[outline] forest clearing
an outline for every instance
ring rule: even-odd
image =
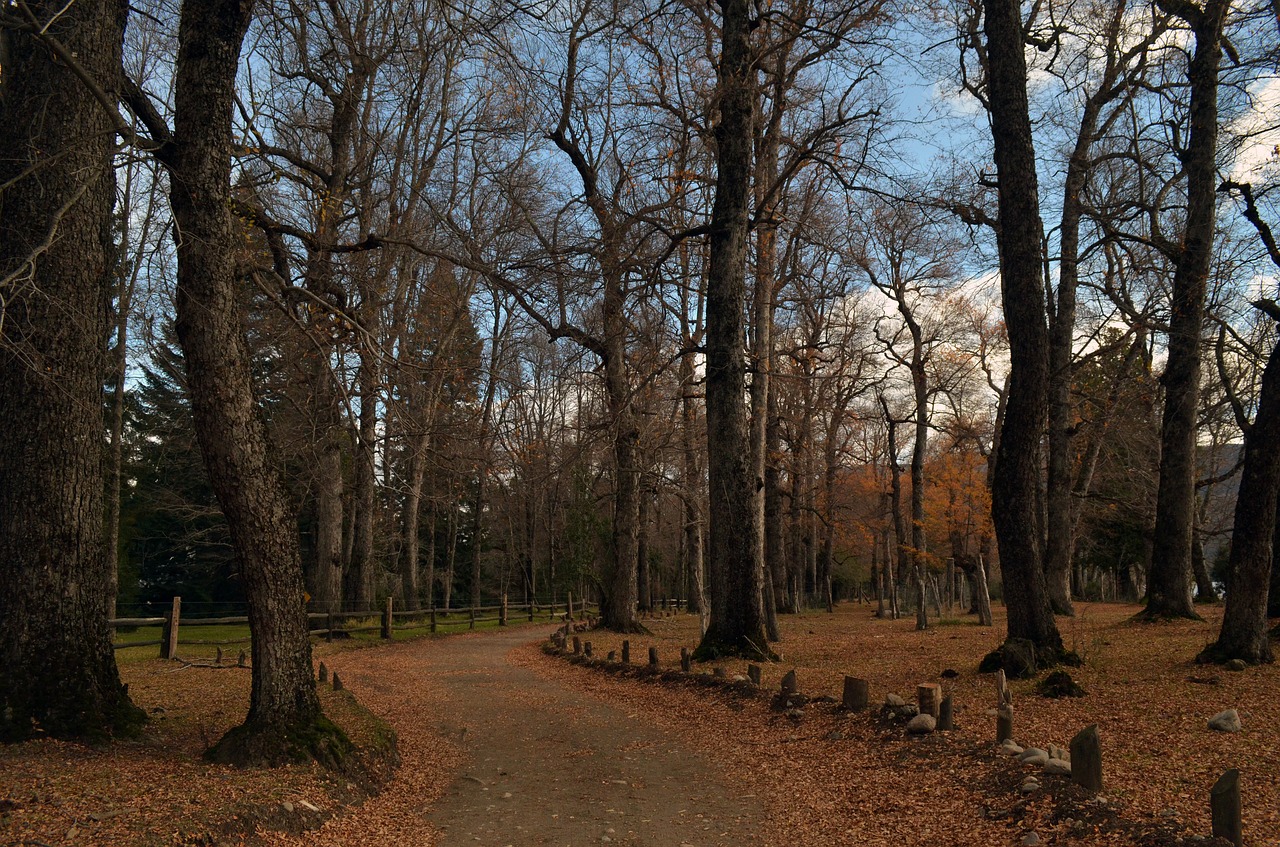
[[[201,761],[203,748],[242,717],[248,693],[248,672],[144,659],[121,663],[132,698],[151,715],[142,740],[95,749],[47,739],[1,748],[3,843],[134,845],[207,844],[442,844],[432,809],[452,783],[490,779],[473,760],[494,750],[466,750],[466,731],[478,701],[458,702],[453,694],[461,672],[446,660],[464,644],[502,638],[506,662],[567,690],[574,704],[556,715],[571,724],[580,705],[598,701],[618,707],[623,721],[601,729],[622,747],[655,727],[749,807],[754,818],[723,843],[923,845],[1016,844],[1030,831],[1047,844],[1115,845],[1179,843],[1176,838],[1210,834],[1208,791],[1223,770],[1241,769],[1245,844],[1270,847],[1280,833],[1280,751],[1276,733],[1278,669],[1270,664],[1236,673],[1193,663],[1194,655],[1212,638],[1219,609],[1207,608],[1205,622],[1132,623],[1139,606],[1084,603],[1063,634],[1085,663],[1072,673],[1087,695],[1053,700],[1035,694],[1035,681],[1014,681],[1015,737],[1023,745],[1065,745],[1080,728],[1097,722],[1103,745],[1106,813],[1088,812],[1063,778],[1043,777],[1044,789],[1013,814],[1024,774],[1039,772],[999,752],[995,739],[993,675],[975,673],[979,658],[999,643],[999,630],[975,625],[973,616],[948,617],[926,632],[915,632],[912,620],[876,620],[870,606],[847,602],[831,614],[816,612],[786,618],[781,662],[764,665],[762,691],[775,692],[784,673],[795,668],[803,694],[839,698],[843,675],[857,675],[869,681],[872,710],[849,715],[818,702],[797,719],[770,709],[768,697],[744,698],[712,688],[632,679],[568,664],[537,649],[552,627],[546,624],[370,647],[320,645],[316,657],[341,674],[348,690],[396,731],[402,764],[379,795],[365,801],[364,790],[314,765],[263,771],[233,769]],[[887,694],[896,692],[909,701],[921,682],[940,682],[956,702],[955,731],[914,738],[874,715]],[[664,670],[678,668],[679,649],[698,638],[697,617],[680,615],[645,620],[653,635],[628,635],[639,667],[654,645]],[[538,778],[568,777],[591,766],[612,774],[625,766],[602,750],[576,749],[547,761]],[[378,731],[341,693],[323,685],[325,710],[367,745]],[[562,804],[550,804],[511,840],[532,845]],[[1208,718],[1229,707],[1240,711],[1242,732],[1209,731]],[[621,636],[587,632],[598,656],[621,651]],[[594,773],[581,788],[582,795],[607,795],[614,777]],[[614,843],[658,843],[637,824],[638,841],[616,832]],[[648,738],[628,748],[639,757],[655,744]],[[723,660],[732,675],[746,673],[743,662]],[[591,842],[618,823],[601,822]]]

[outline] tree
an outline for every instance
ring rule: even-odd
[[[1023,28],[1018,0],[984,0],[988,90],[998,187],[999,227],[997,233],[1004,312],[1010,347],[1010,379],[992,487],[992,508],[1008,610],[1008,639],[1026,639],[1036,646],[1038,663],[1054,664],[1063,653],[1062,641],[1050,610],[1041,554],[1039,503],[1040,443],[1046,417],[1049,343],[1042,275],[1042,228],[1026,86]]]
[[[722,9],[722,53],[718,69],[721,119],[715,131],[718,154],[715,197],[710,224],[710,263],[707,280],[706,372],[709,490],[708,562],[710,613],[707,629],[695,654],[702,659],[725,655],[768,656],[764,620],[759,514],[754,505],[754,487],[745,392],[744,322],[746,254],[751,163],[754,88],[750,41],[750,7],[747,0],[723,0]]]
[[[185,358],[195,429],[210,480],[226,517],[244,580],[252,635],[252,684],[250,708],[244,724],[228,732],[210,751],[212,758],[244,764],[273,764],[308,756],[336,766],[350,747],[343,732],[323,716],[315,688],[296,523],[276,468],[270,464],[265,428],[255,401],[237,291],[238,280],[227,245],[233,243],[230,174],[234,85],[242,42],[252,16],[252,0],[185,1],[180,14],[174,84],[174,124],[171,131],[145,93],[136,88],[128,92],[128,104],[149,128],[170,178],[170,200],[177,232],[178,279],[175,301],[177,333]]]
[[[103,537],[103,377],[106,372],[107,307],[115,278],[110,224],[115,185],[112,163],[116,126],[76,76],[91,78],[103,99],[118,95],[125,3],[73,4],[34,2],[0,11],[0,38],[6,49],[0,87],[0,176],[4,212],[0,217],[0,391],[11,413],[0,449],[0,660],[0,740],[20,740],[40,731],[56,736],[93,738],[133,732],[145,717],[131,703],[119,678],[107,623],[109,576]]]
[[[1141,616],[1147,619],[1198,618],[1192,604],[1191,551],[1195,503],[1197,415],[1199,411],[1202,335],[1207,282],[1213,250],[1216,203],[1216,163],[1218,128],[1218,81],[1222,50],[1221,37],[1231,0],[1206,0],[1202,8],[1190,0],[1157,0],[1163,10],[1184,20],[1194,32],[1195,48],[1186,71],[1190,89],[1187,142],[1178,155],[1186,175],[1187,207],[1181,242],[1164,246],[1175,262],[1166,366],[1161,381],[1165,391],[1161,433],[1160,473],[1147,604]]]

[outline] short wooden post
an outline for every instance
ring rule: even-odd
[[[919,713],[928,714],[937,719],[939,715],[941,696],[941,687],[935,683],[924,683],[917,686],[917,702]]]
[[[845,676],[844,681],[842,699],[842,706],[848,711],[862,711],[868,707],[869,685],[868,680]]]
[[[508,622],[508,601],[507,594],[504,592],[501,598],[499,626],[506,626]]]
[[[325,663],[321,662],[319,665],[318,674],[319,683],[329,683],[329,671]]]
[[[1097,792],[1102,791],[1103,787],[1100,739],[1096,723],[1083,729],[1073,737],[1069,745],[1072,769],[1072,781],[1090,791]]]
[[[621,654],[623,664],[630,664],[631,659],[630,652],[630,641],[624,639],[622,643]]]
[[[786,673],[782,679],[780,686],[781,693],[784,695],[789,695],[798,693],[798,683],[795,668]]]
[[[472,605],[469,609],[469,629],[475,630],[476,618],[476,606]]]
[[[680,662],[682,671],[687,673],[691,672],[691,657],[689,649],[686,647],[682,647]]]
[[[952,695],[948,694],[942,698],[939,709],[939,715],[937,720],[936,727],[939,731],[949,731],[954,729],[954,716]]]
[[[533,623],[536,609],[536,604],[531,602],[529,605],[528,614],[528,621]]]
[[[748,676],[751,683],[757,686],[761,685],[762,677],[762,670],[760,666],[755,664],[748,664]]]
[[[996,744],[1013,739],[1013,711],[1012,694],[1007,685],[1005,673],[1002,668],[996,672],[997,707]]]
[[[332,682],[333,690],[337,691],[345,689],[343,683],[338,673],[336,671],[332,673]]]
[[[332,642],[334,638],[335,622],[335,618],[333,612],[327,613],[326,628],[326,642]]]
[[[215,665],[221,665],[223,661],[223,650],[221,646],[216,646]]]
[[[573,651],[574,655],[580,655],[582,652],[582,643],[580,638],[575,635],[572,640],[573,646]]]
[[[434,600],[433,600],[430,612],[430,632],[434,634],[437,632],[437,609]]]
[[[1212,822],[1212,836],[1228,839],[1237,847],[1243,847],[1241,795],[1239,785],[1239,771],[1231,768],[1219,778],[1211,790],[1210,798]]]
[[[593,646],[591,641],[585,641],[584,644],[584,654],[586,658],[592,658],[593,654]]]
[[[247,666],[247,656],[245,650],[240,650],[237,660],[237,666],[242,668]]]
[[[393,605],[393,598],[389,595],[386,599],[382,616],[381,633],[382,638],[388,640],[392,639]]]
[[[648,652],[649,658],[649,665],[652,667],[657,667],[659,663],[658,660],[657,647],[650,647]]]
[[[171,608],[166,617],[164,628],[161,658],[168,659],[175,659],[178,655],[179,632],[181,601],[180,596],[175,596],[172,600]]]
[[[615,651],[609,651],[607,655],[607,661],[611,663],[615,661],[616,653]]]

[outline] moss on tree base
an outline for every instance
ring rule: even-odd
[[[309,721],[289,725],[281,724],[258,725],[247,723],[233,728],[205,753],[206,760],[242,767],[272,767],[314,761],[331,770],[342,772],[349,768],[354,748],[344,731],[320,713]]]

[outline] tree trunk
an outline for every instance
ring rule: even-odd
[[[640,498],[637,541],[637,606],[640,611],[651,612],[653,608],[651,592],[651,577],[649,565],[648,530],[650,519],[650,503],[657,493],[651,490],[645,490]]]
[[[412,439],[409,448],[411,452],[408,485],[402,513],[401,546],[400,550],[401,602],[406,610],[416,610],[420,608],[419,569],[419,532],[421,505],[421,496],[424,482],[426,461],[425,455],[429,439],[426,434]]]
[[[210,480],[227,520],[244,582],[253,637],[251,706],[244,724],[225,735],[209,753],[214,759],[244,763],[282,763],[303,754],[336,765],[350,747],[340,730],[323,718],[314,682],[296,524],[277,472],[268,461],[265,428],[254,399],[237,285],[227,245],[234,243],[230,206],[231,109],[241,44],[251,16],[250,0],[204,0],[182,4],[174,96],[175,122],[174,143],[164,158],[170,170],[170,199],[177,231],[178,283],[175,301],[177,334],[185,357],[195,428]]]
[[[352,550],[348,568],[348,607],[354,611],[369,611],[375,608],[380,585],[380,568],[374,557],[374,542],[377,486],[375,460],[375,446],[377,438],[377,381],[375,354],[362,348],[357,376],[360,404],[354,441],[354,476],[352,514]]]
[[[1008,611],[1008,638],[1027,638],[1050,664],[1062,653],[1062,643],[1049,604],[1041,558],[1038,508],[1041,441],[1046,415],[1049,341],[1042,276],[1042,234],[1034,153],[1028,109],[1023,34],[1019,3],[1014,0],[984,0],[992,131],[999,186],[999,248],[1005,321],[1010,343],[1010,379],[992,488],[992,508]]]
[[[312,352],[312,378],[311,410],[318,434],[309,471],[315,520],[314,541],[314,557],[310,565],[309,583],[313,606],[319,612],[335,612],[341,609],[343,582],[344,535],[343,476],[343,446],[346,441],[331,369],[318,352]]]
[[[1273,662],[1267,627],[1267,598],[1271,577],[1276,515],[1280,489],[1280,346],[1279,342],[1272,351],[1263,374],[1257,414],[1252,425],[1245,434],[1244,459],[1234,518],[1224,616],[1218,640],[1204,651],[1203,657],[1222,662],[1237,658],[1253,664]],[[1280,308],[1273,317],[1280,320]]]
[[[4,185],[0,233],[0,291],[4,292],[3,337],[0,341],[0,394],[7,407],[5,436],[0,441],[0,723],[0,740],[20,740],[38,728],[54,736],[97,738],[134,731],[145,717],[131,704],[119,678],[107,625],[108,564],[104,560],[102,455],[106,320],[112,281],[110,220],[114,195],[112,122],[70,70],[34,35],[12,29],[0,36],[6,45],[0,116],[0,185]],[[31,11],[65,47],[114,99],[120,84],[120,55],[126,8],[123,2],[75,4],[32,2]]]
[[[716,190],[710,225],[710,264],[707,281],[706,394],[710,491],[709,561],[711,614],[708,628],[696,652],[701,659],[725,655],[768,657],[764,621],[759,514],[755,508],[745,391],[744,326],[746,247],[752,146],[753,74],[750,52],[751,15],[748,0],[722,0],[722,53],[718,70],[721,120],[715,131],[718,154]]]
[[[1142,616],[1149,619],[1198,618],[1192,604],[1191,543],[1195,499],[1197,422],[1198,418],[1202,324],[1207,283],[1213,248],[1217,178],[1216,163],[1218,124],[1217,94],[1223,24],[1230,0],[1207,0],[1203,10],[1193,4],[1170,4],[1168,10],[1186,19],[1195,34],[1196,47],[1187,72],[1190,85],[1189,124],[1186,147],[1179,154],[1187,179],[1187,216],[1182,241],[1176,256],[1166,368],[1161,379],[1164,389],[1159,484],[1157,493],[1156,518],[1147,603]]]

